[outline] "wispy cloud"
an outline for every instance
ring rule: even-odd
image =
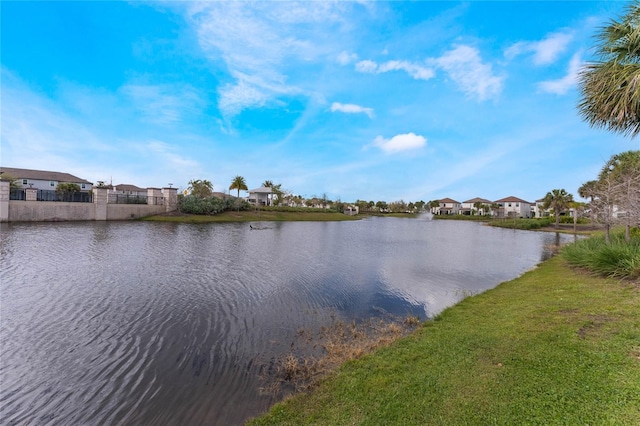
[[[567,49],[569,44],[573,39],[573,33],[569,32],[557,32],[548,35],[545,39],[538,41],[522,41],[514,44],[505,50],[505,57],[510,60],[519,55],[529,53],[533,53],[533,63],[536,65],[547,65],[553,63]]]
[[[543,92],[561,95],[565,94],[572,88],[576,86],[580,69],[582,64],[579,53],[577,53],[571,58],[567,73],[563,78],[556,80],[549,80],[538,83],[538,88]]]
[[[447,52],[439,58],[435,59],[435,63],[449,74],[450,78],[467,94],[477,96],[479,100],[483,100],[491,98],[501,93],[503,85],[503,77],[495,75],[490,64],[483,63],[478,50],[473,47],[462,45]]]
[[[285,3],[275,2],[262,3],[228,2],[211,2],[207,3],[189,3],[187,14],[189,21],[193,24],[198,37],[199,45],[211,62],[225,64],[232,79],[219,88],[219,107],[224,117],[232,117],[246,108],[263,106],[282,96],[304,93],[303,89],[290,81],[286,66],[291,62],[309,62],[327,54],[330,50],[321,43],[316,43],[314,29],[322,24],[326,29],[342,21],[344,14],[340,11],[350,5],[320,2]]]
[[[124,95],[135,108],[142,113],[144,120],[150,122],[158,124],[169,124],[181,121],[184,116],[191,115],[199,109],[203,102],[193,87],[187,84],[173,85],[152,85],[128,84],[120,88],[120,92]]]
[[[413,63],[406,61],[399,61],[397,60],[389,61],[379,64],[371,60],[364,60],[356,63],[355,66],[356,71],[364,73],[384,73],[392,71],[403,71],[410,75],[413,78],[419,80],[427,80],[433,78],[435,74],[433,70],[420,64]]]
[[[373,145],[390,154],[399,152],[419,149],[423,147],[427,144],[427,139],[421,135],[417,135],[412,132],[405,134],[398,134],[389,139],[386,139],[381,136],[377,136],[373,142]]]
[[[373,118],[374,113],[372,108],[363,107],[358,105],[352,104],[345,104],[334,102],[331,107],[331,112],[340,112],[352,114],[363,113],[367,114],[368,118]]]

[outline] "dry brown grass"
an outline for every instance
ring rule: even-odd
[[[334,319],[331,325],[322,327],[317,333],[303,328],[298,331],[290,352],[274,360],[270,368],[263,370],[261,391],[279,397],[294,393],[307,391],[313,388],[325,377],[344,363],[361,357],[388,345],[413,331],[420,323],[420,319],[414,315],[401,318],[386,316],[358,323]]]

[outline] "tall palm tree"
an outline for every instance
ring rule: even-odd
[[[579,73],[579,85],[581,96],[578,106],[579,113],[593,127],[604,128],[612,132],[635,136],[640,132],[640,2],[634,2],[627,6],[625,15],[617,21],[613,20],[597,34],[596,54],[601,60],[588,63]]]
[[[248,190],[244,177],[237,175],[232,181],[231,185],[229,186],[229,190],[236,189],[237,191],[237,198],[235,202],[237,206],[237,210],[239,211],[241,203],[239,195],[240,190]]]
[[[568,209],[569,203],[573,201],[573,196],[565,191],[564,189],[555,189],[545,194],[543,208],[547,210],[550,206],[553,209],[555,217],[555,228],[559,228],[559,224],[560,216],[562,212]]]
[[[248,188],[245,181],[244,177],[237,175],[232,181],[231,185],[229,186],[229,190],[236,189],[237,191],[237,198],[239,198],[239,191],[242,190],[246,191]]]

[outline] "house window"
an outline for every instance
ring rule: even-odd
[[[28,183],[28,179],[23,179],[22,182],[23,185],[27,185]]]
[[[81,185],[81,189],[86,189],[86,184],[82,183]]]
[[[516,207],[519,207],[519,203],[520,202],[516,203]]]
[[[51,187],[55,187],[55,181],[50,181],[50,183],[49,183]]]
[[[512,207],[512,204],[510,203],[508,203],[508,207]]]

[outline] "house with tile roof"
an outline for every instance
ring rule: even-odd
[[[434,214],[443,215],[455,215],[460,214],[461,203],[457,201],[450,198],[444,198],[439,200],[438,199],[439,206],[435,208]]]
[[[477,197],[465,201],[461,203],[460,214],[467,215],[478,214],[483,215],[491,213],[489,207],[494,203],[492,201],[482,198]],[[480,203],[487,206],[486,211],[483,209],[478,210],[475,206],[476,203]]]
[[[501,206],[500,207],[498,215],[501,217],[530,218],[532,213],[531,203],[514,196],[510,196],[496,201],[494,202]]]

